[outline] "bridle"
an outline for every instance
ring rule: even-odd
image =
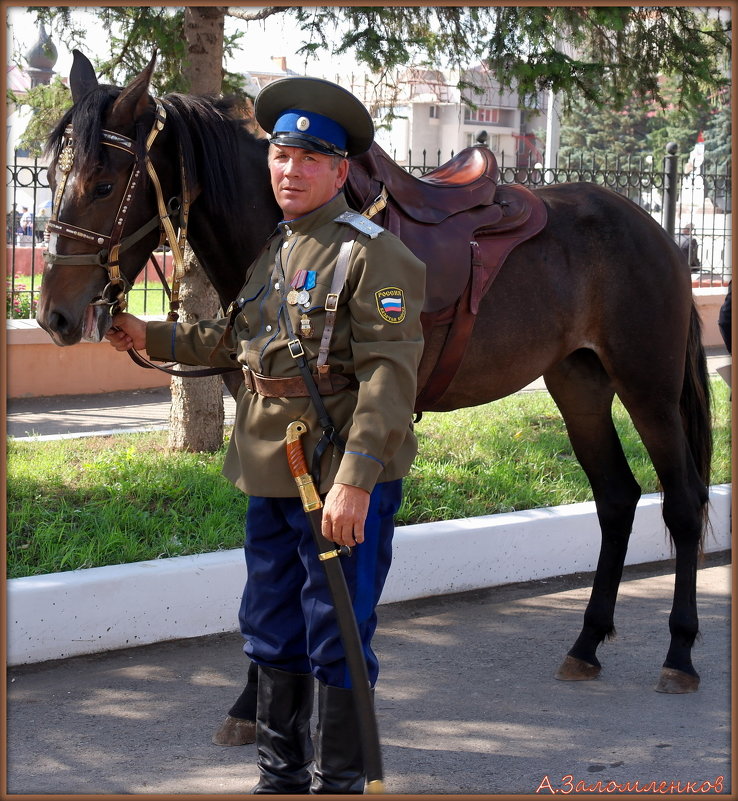
[[[119,149],[133,157],[130,176],[111,230],[110,234],[101,234],[58,219],[62,198],[74,163],[73,132],[71,124],[64,131],[65,141],[56,163],[62,177],[56,189],[47,230],[55,234],[101,246],[96,253],[68,255],[47,251],[44,258],[48,264],[67,264],[77,266],[98,265],[108,272],[108,282],[99,299],[89,305],[109,305],[111,316],[126,309],[126,294],[132,287],[120,270],[120,255],[158,227],[160,231],[159,245],[167,242],[171,250],[174,267],[170,288],[152,253],[151,259],[169,298],[170,309],[166,319],[171,322],[178,320],[180,282],[184,274],[184,255],[191,198],[181,147],[179,153],[181,180],[181,197],[174,197],[165,203],[160,181],[150,156],[151,148],[166,122],[166,109],[160,100],[154,99],[156,107],[154,121],[147,137],[143,153],[136,149],[134,140],[105,128],[100,132],[103,145]],[[157,204],[157,215],[131,234],[123,238],[126,220],[145,170],[154,188]],[[196,377],[220,375],[241,368],[206,368],[202,370],[176,370],[172,364],[157,365],[142,356],[132,348],[128,353],[132,360],[140,366],[159,370],[175,376]],[[177,222],[179,230],[175,230],[174,218]]]
[[[91,265],[103,267],[108,275],[108,281],[99,300],[93,301],[90,305],[109,305],[111,316],[126,308],[126,294],[132,287],[120,270],[120,255],[158,227],[160,231],[160,246],[167,242],[171,250],[174,266],[170,289],[155,259],[151,257],[170,298],[169,320],[173,321],[178,319],[180,281],[184,273],[184,253],[190,204],[190,192],[180,147],[181,197],[174,197],[165,203],[161,184],[150,156],[153,144],[166,123],[166,110],[161,101],[155,99],[155,114],[153,123],[146,139],[143,153],[135,147],[135,141],[121,134],[105,129],[101,131],[102,144],[122,151],[134,157],[128,183],[109,234],[98,233],[58,219],[62,199],[74,161],[73,130],[70,124],[64,131],[64,142],[56,164],[62,176],[56,189],[47,228],[50,233],[100,246],[96,253],[63,255],[48,250],[44,257],[48,264]],[[144,169],[151,180],[156,196],[158,214],[130,235],[123,237],[127,217],[143,178]],[[174,217],[180,230],[175,231]]]

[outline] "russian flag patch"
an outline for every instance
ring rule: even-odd
[[[406,314],[406,309],[404,293],[402,289],[395,287],[386,287],[376,292],[375,295],[377,306],[380,315],[386,322],[395,324],[404,321]]]

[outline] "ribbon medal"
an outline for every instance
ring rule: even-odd
[[[290,283],[291,289],[287,296],[287,301],[292,305],[301,305],[305,306],[309,304],[310,300],[308,289],[313,287],[315,283],[315,271],[298,270]],[[308,287],[311,273],[312,275],[312,285]]]

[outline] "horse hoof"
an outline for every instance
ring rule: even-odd
[[[575,657],[567,655],[564,661],[555,674],[555,679],[563,681],[579,681],[592,680],[597,679],[601,671],[601,666],[597,665],[593,665]]]
[[[225,746],[238,746],[255,743],[255,731],[256,725],[254,721],[235,718],[229,715],[225,719],[221,726],[212,737],[212,743],[216,745]]]
[[[664,667],[661,672],[659,680],[655,689],[658,692],[676,694],[680,694],[696,692],[699,686],[700,680],[698,676],[670,668]]]

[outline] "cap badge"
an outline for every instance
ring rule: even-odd
[[[297,119],[296,126],[299,131],[306,131],[310,126],[310,121],[306,116],[302,116]]]

